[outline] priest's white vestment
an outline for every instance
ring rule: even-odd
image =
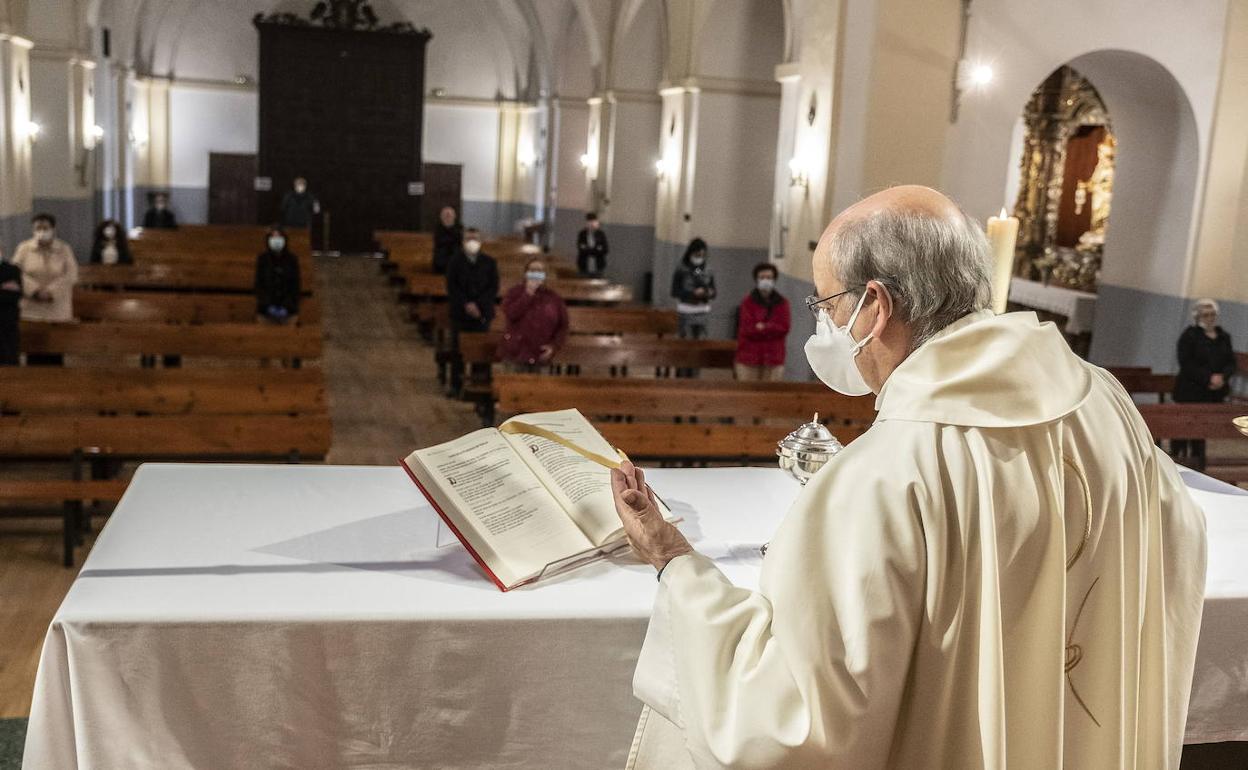
[[[960,319],[917,349],[890,375],[877,399],[878,421],[808,482],[768,545],[758,592],[734,587],[708,559],[694,553],[676,558],[666,566],[633,683],[636,695],[646,704],[629,761],[636,768],[986,768],[1015,770],[1067,768],[1178,768],[1203,599],[1206,545],[1203,514],[1190,498],[1171,460],[1157,448],[1130,397],[1110,374],[1075,357],[1055,327],[1026,312],[997,316],[986,310]]]

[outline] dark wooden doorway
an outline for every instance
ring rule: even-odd
[[[212,224],[257,224],[257,198],[254,184],[257,173],[257,156],[252,154],[209,153],[209,204],[208,221]]]
[[[423,163],[424,193],[422,207],[421,230],[432,231],[437,223],[440,210],[446,206],[452,206],[463,219],[461,186],[462,182],[462,164]]]

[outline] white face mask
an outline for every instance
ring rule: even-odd
[[[705,257],[699,256],[694,256],[690,258],[690,262],[694,267],[699,267],[705,264]]]
[[[770,278],[759,278],[756,285],[758,289],[763,292],[774,290],[775,280]]]
[[[297,194],[303,194],[307,190],[306,184],[295,184],[294,189]]]
[[[526,272],[525,276],[526,280],[541,283],[546,279],[546,272],[534,270]]]
[[[273,236],[268,239],[268,244],[271,251],[276,252],[282,252],[285,246],[285,239],[279,236]]]
[[[464,251],[469,256],[475,256],[480,252],[481,244],[479,240],[467,240],[464,244]]]
[[[34,230],[34,235],[37,241],[42,244],[48,244],[52,242],[54,237],[54,233],[53,229],[39,228]]]
[[[816,332],[806,341],[804,350],[811,368],[823,383],[838,393],[849,396],[861,396],[872,392],[854,361],[861,349],[872,339],[871,333],[855,343],[850,332],[864,304],[866,296],[865,290],[846,326],[836,327],[827,311],[823,311],[816,327]]]
[[[103,230],[103,235],[105,239],[111,240],[115,239],[116,235],[116,228],[111,225],[107,225]]]

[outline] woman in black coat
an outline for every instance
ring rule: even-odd
[[[1174,402],[1195,402],[1216,403],[1226,401],[1230,391],[1230,380],[1236,370],[1236,359],[1229,334],[1217,324],[1219,308],[1213,299],[1201,299],[1195,303],[1192,313],[1194,323],[1181,334],[1177,346],[1179,366],[1173,397]],[[1206,443],[1202,440],[1176,440],[1171,443],[1174,454],[1193,458],[1197,467],[1203,466]]]
[[[258,255],[256,262],[255,289],[258,319],[275,323],[296,322],[299,311],[301,282],[298,257],[288,249],[286,236],[282,228],[272,227],[267,233],[267,249]]]
[[[96,228],[94,234],[93,244],[90,256],[90,264],[132,264],[133,260],[125,229],[115,220],[107,219],[100,222]]]

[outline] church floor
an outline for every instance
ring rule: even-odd
[[[325,344],[323,358],[334,435],[328,463],[393,465],[414,449],[453,438],[481,426],[470,405],[445,399],[437,383],[431,348],[421,341],[374,260],[363,258],[322,258],[318,264]],[[47,627],[78,571],[61,567],[60,515],[48,518],[0,518],[0,719],[27,716],[42,643]],[[81,565],[94,539],[88,536],[87,543],[76,551],[76,564]],[[10,467],[4,470],[29,477],[43,469]],[[98,516],[93,523],[97,530],[106,521]],[[0,749],[0,770],[6,766]],[[60,469],[49,469],[52,476]]]

